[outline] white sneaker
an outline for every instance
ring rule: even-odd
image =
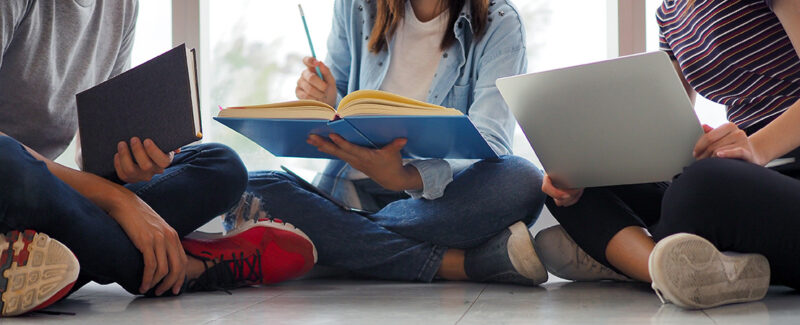
[[[751,254],[721,253],[707,240],[697,235],[682,233],[665,238],[657,243],[649,258],[649,270],[652,280],[652,287],[663,303],[670,302],[683,308],[694,309],[709,308],[726,304],[759,300],[766,295],[770,281],[770,267],[766,258],[759,254]]]
[[[32,311],[44,308],[66,296],[78,278],[80,267],[77,259],[71,251],[61,243],[45,234],[36,232],[32,230],[12,231],[0,235],[0,313],[3,317],[20,315]]]
[[[631,279],[621,274],[616,272],[595,260],[579,247],[560,225],[558,225],[542,230],[536,235],[534,247],[536,248],[537,254],[549,272],[560,278],[575,281],[599,281],[603,280],[624,281],[632,281]]]

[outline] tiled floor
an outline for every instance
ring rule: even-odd
[[[134,298],[115,285],[103,286],[91,284],[47,310],[74,312],[75,316],[35,314],[13,319],[3,319],[2,323],[114,324],[251,324],[381,324],[588,324],[727,324],[800,323],[800,294],[781,287],[773,287],[766,299],[756,303],[734,305],[703,311],[685,311],[670,305],[662,306],[646,285],[631,283],[572,283],[555,279],[541,287],[529,287],[459,282],[440,282],[428,284],[346,279],[315,279],[289,282],[276,286],[235,290],[229,295],[223,292],[200,293],[171,298]]]
[[[222,292],[191,294],[175,298],[137,298],[127,293],[119,286],[90,284],[47,310],[73,312],[75,316],[35,314],[17,318],[0,320],[1,324],[143,324],[147,325],[164,324],[176,325],[185,324],[376,324],[380,325],[401,324],[425,325],[432,324],[628,324],[800,324],[800,293],[784,287],[773,287],[766,299],[760,302],[727,306],[703,311],[685,311],[671,305],[662,306],[647,285],[634,283],[574,283],[551,277],[548,283],[540,287],[529,287],[461,282],[438,282],[429,284],[349,279],[317,279],[293,281],[274,286],[234,290],[232,296]],[[533,228],[533,234],[556,223],[546,209]],[[220,231],[217,223],[206,226],[205,231]]]

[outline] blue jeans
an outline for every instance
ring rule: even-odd
[[[130,293],[137,294],[144,266],[142,256],[118,223],[97,206],[49,172],[45,164],[35,159],[14,139],[0,135],[0,231],[31,229],[45,233],[65,244],[78,258],[81,268],[77,288],[91,280],[103,284],[117,282]],[[203,144],[184,147],[164,173],[155,176],[151,181],[125,185],[128,189],[134,192],[146,202],[182,237],[195,230],[231,207],[238,201],[246,186],[246,169],[236,154],[228,147],[217,144]]]
[[[443,255],[448,248],[467,249],[480,245],[517,221],[532,224],[541,212],[545,196],[541,191],[542,174],[536,167],[525,159],[513,156],[504,156],[499,159],[481,161],[455,175],[442,197],[435,200],[401,198],[387,204],[377,213],[366,215],[347,211],[305,188],[291,176],[282,172],[264,171],[251,173],[248,189],[263,199],[270,216],[293,224],[306,233],[316,245],[319,264],[346,269],[365,276],[398,280],[432,281],[441,264]],[[388,197],[385,190],[375,187],[375,196]]]

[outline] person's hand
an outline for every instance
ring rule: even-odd
[[[732,123],[726,123],[715,129],[707,125],[703,125],[705,133],[697,142],[693,152],[694,157],[698,160],[713,157],[739,159],[763,166],[767,163],[755,149],[745,132]]]
[[[542,186],[542,191],[553,199],[557,206],[562,207],[568,207],[578,202],[582,195],[584,188],[570,189],[561,189],[555,186],[552,182],[549,175],[545,174]]]
[[[340,158],[354,168],[364,173],[384,188],[394,191],[417,190],[422,188],[422,182],[420,174],[414,166],[408,165],[404,166],[402,162],[402,156],[400,152],[407,142],[407,139],[397,139],[380,149],[370,149],[353,144],[336,134],[329,134],[330,141],[326,141],[323,137],[311,134],[307,140],[308,143],[316,147],[320,151]]]
[[[142,142],[137,136],[130,139],[130,148],[124,141],[118,142],[118,151],[114,157],[114,164],[117,175],[119,179],[126,183],[133,183],[145,181],[149,181],[154,175],[162,173],[172,162],[175,153],[181,150],[165,153],[151,140],[147,139]]]
[[[302,73],[297,82],[296,95],[298,99],[307,99],[321,101],[333,107],[336,106],[337,92],[335,79],[331,73],[330,69],[323,63],[311,57],[305,57],[302,61],[307,68]],[[320,79],[316,72],[318,66],[325,80]]]
[[[146,203],[133,193],[123,189],[122,193],[108,212],[120,225],[134,245],[142,254],[144,265],[142,280],[139,290],[142,295],[161,282],[154,292],[157,296],[171,289],[174,294],[178,294],[186,277],[186,267],[188,260],[176,231],[168,224]]]

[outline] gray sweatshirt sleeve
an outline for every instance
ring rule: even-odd
[[[131,8],[126,8],[126,12],[124,14],[126,17],[125,21],[129,23],[125,31],[120,49],[109,79],[131,68],[131,53],[134,42],[138,13],[138,1],[131,2]]]
[[[30,4],[30,0],[5,0],[0,2],[0,66],[2,66],[3,62],[2,58],[10,43],[17,26],[19,25],[29,8]]]

